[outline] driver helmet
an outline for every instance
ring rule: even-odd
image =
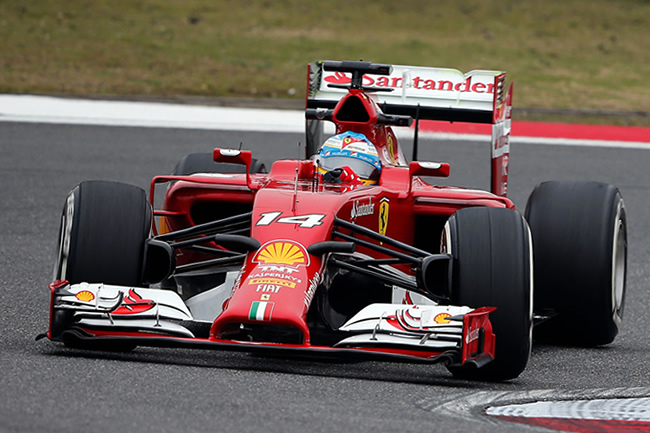
[[[319,166],[317,171],[324,175],[335,170],[343,168],[347,168],[351,169],[362,184],[369,185],[376,184],[379,178],[382,167],[381,162],[375,147],[362,133],[348,132],[338,134],[327,139],[320,149],[318,155]]]

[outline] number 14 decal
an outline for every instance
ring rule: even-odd
[[[323,224],[322,220],[326,216],[322,214],[312,214],[292,216],[277,218],[282,214],[281,210],[276,212],[270,212],[261,214],[256,226],[267,226],[273,223],[296,224],[300,227],[307,228],[311,228]]]

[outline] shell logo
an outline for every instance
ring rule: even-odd
[[[83,290],[76,294],[75,296],[78,300],[86,302],[89,302],[95,299],[95,295],[91,292],[86,290]]]
[[[434,322],[438,323],[439,324],[446,324],[450,322],[449,317],[451,317],[451,315],[447,313],[440,313],[434,317]]]
[[[286,240],[288,241],[273,241],[266,244],[260,249],[252,261],[256,263],[273,264],[278,264],[292,266],[300,266],[309,265],[309,256],[305,248],[301,245],[295,242]]]

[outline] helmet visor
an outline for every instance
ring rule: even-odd
[[[360,159],[341,156],[333,156],[325,158],[320,157],[320,167],[327,171],[346,166],[351,168],[357,176],[363,179],[377,180],[379,176],[379,170],[373,165]]]

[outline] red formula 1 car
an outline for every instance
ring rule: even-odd
[[[530,355],[534,323],[538,339],[586,346],[610,343],[616,337],[622,316],[626,266],[626,217],[622,197],[614,186],[592,182],[546,182],[535,187],[523,217],[506,196],[508,167],[511,93],[505,86],[505,72],[475,71],[465,74],[449,69],[395,66],[362,62],[328,62],[310,64],[307,103],[307,159],[274,161],[269,171],[247,151],[215,148],[212,154],[191,154],[181,160],[172,175],[153,178],[149,199],[141,188],[115,182],[91,181],[80,183],[67,197],[62,216],[55,281],[50,284],[51,304],[48,338],[75,347],[127,351],[139,345],[269,352],[288,356],[297,353],[326,357],[441,362],[457,377],[482,380],[508,380],[523,372]],[[422,177],[448,177],[449,163],[417,161],[417,133],[420,119],[492,124],[492,192],[430,185]],[[413,161],[407,162],[392,127],[410,126],[415,122]],[[334,122],[335,135],[324,141],[320,137],[324,121]]]

